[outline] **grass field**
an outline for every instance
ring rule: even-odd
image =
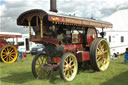
[[[123,57],[120,58],[116,60],[112,60],[109,69],[104,72],[94,72],[92,69],[88,68],[79,70],[79,71],[75,79],[71,82],[66,82],[61,79],[58,72],[52,72],[52,74],[49,79],[43,80],[39,80],[34,78],[31,71],[31,65],[33,57],[33,56],[28,55],[28,57],[26,58],[24,58],[24,62],[20,61],[10,64],[0,63],[0,85],[128,85],[128,64],[123,64]]]

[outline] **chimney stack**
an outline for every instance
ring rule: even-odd
[[[56,8],[56,0],[50,0],[50,11],[54,12],[58,12]]]

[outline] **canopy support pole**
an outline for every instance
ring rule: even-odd
[[[41,38],[43,38],[43,19],[41,17],[40,22],[41,22],[40,26],[41,24],[41,30],[40,28],[41,33],[40,31],[41,35]]]
[[[18,37],[16,37],[16,45],[18,45]]]
[[[36,24],[38,27],[38,15],[36,18]]]
[[[29,26],[29,38],[31,38],[31,22],[30,21],[28,22]]]

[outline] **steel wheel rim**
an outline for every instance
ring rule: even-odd
[[[40,56],[39,56],[35,63],[35,70],[37,74],[37,77],[41,79],[46,78],[50,73],[50,71],[46,70],[43,68],[45,64],[48,64],[47,59],[48,59],[46,55],[42,55]]]
[[[108,44],[105,40],[101,40],[98,45],[96,51],[96,60],[98,68],[102,71],[106,70],[108,68],[110,61],[110,50]]]
[[[3,62],[8,63],[12,63],[16,61],[18,54],[17,49],[13,46],[10,45],[6,46],[2,49],[1,54],[1,58]]]
[[[64,76],[66,80],[71,81],[75,78],[77,71],[77,67],[78,67],[76,59],[74,55],[71,54],[67,56],[64,61],[64,66],[63,70]]]

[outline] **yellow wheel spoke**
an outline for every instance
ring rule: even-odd
[[[6,59],[8,63],[8,56]]]
[[[6,52],[8,52],[6,48],[3,50]]]
[[[74,62],[71,66],[71,67],[75,66]]]
[[[67,71],[68,69],[69,68],[65,68],[64,71]]]
[[[97,48],[98,51],[101,51],[99,50],[101,49]]]
[[[7,57],[6,55],[3,59],[5,60]]]
[[[11,60],[13,60],[13,58],[14,57],[10,56]]]
[[[15,57],[15,55],[11,55],[10,53],[10,56]]]
[[[41,62],[41,64],[43,64],[43,60],[41,56],[40,58]]]
[[[101,48],[104,48],[104,44],[103,45],[102,43]]]
[[[11,54],[17,54],[15,52],[11,52]]]
[[[101,48],[101,42],[98,46],[98,48],[102,49]]]
[[[105,53],[104,54],[108,52],[108,50],[107,50],[103,52]]]
[[[10,56],[8,57],[9,59],[10,62]]]
[[[69,78],[69,71],[67,71],[67,78]]]
[[[65,59],[65,63],[68,64],[68,61],[66,60]]]
[[[7,48],[7,52],[10,52],[9,48]]]
[[[42,62],[44,64],[46,64],[46,58],[44,58]]]
[[[103,53],[98,53],[95,55],[99,56],[104,54]]]
[[[73,71],[74,70],[71,70],[71,76]]]
[[[102,64],[102,60],[99,60],[98,63],[98,64],[101,68]]]
[[[13,52],[13,48],[12,50],[9,52]]]
[[[101,60],[101,57],[99,55],[97,58],[97,62]]]
[[[69,64],[73,63],[73,59],[72,61],[71,59]]]
[[[40,65],[40,63],[39,58],[38,60],[37,60]]]

